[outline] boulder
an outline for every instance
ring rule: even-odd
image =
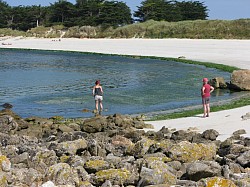
[[[233,135],[236,135],[234,136],[238,135],[247,134],[245,129],[240,129],[238,130],[234,132],[233,131]],[[250,117],[250,112],[249,115]]]
[[[99,145],[98,141],[97,141],[94,139],[90,139],[88,142],[88,153],[89,151],[90,155],[95,156],[105,157],[106,155],[106,150]],[[112,144],[108,144],[110,145]],[[111,147],[113,146],[109,146]]]
[[[44,174],[47,172],[47,168],[57,163],[57,158],[56,153],[52,150],[44,150],[42,151],[38,151],[35,156],[34,156],[29,164],[29,167],[35,169],[41,173]]]
[[[77,139],[79,140],[71,141],[62,142],[57,145],[55,150],[58,156],[60,156],[64,154],[66,155],[70,155],[81,154],[79,153],[87,148],[87,141],[84,139]]]
[[[67,185],[78,186],[79,182],[79,177],[78,179],[77,171],[73,169],[66,163],[60,163],[53,165],[48,168],[48,172],[46,175],[47,182],[48,181],[52,181],[54,184],[59,185]]]
[[[8,185],[7,176],[7,174],[3,172],[0,172],[0,186],[5,187],[9,186]]]
[[[6,172],[10,171],[11,167],[11,163],[9,159],[5,156],[4,155],[0,155],[0,171],[6,171]]]
[[[94,117],[96,118],[91,118],[84,121],[84,122],[81,126],[81,130],[88,133],[94,133],[103,131],[103,130],[107,125],[107,121],[105,117],[99,116]]]
[[[205,180],[204,179],[200,180],[204,182],[201,183],[204,185],[200,185],[198,186],[205,187],[216,187],[214,186],[223,187],[237,187],[234,183],[234,182],[228,179],[226,179],[219,177],[211,177],[213,178],[209,178]]]
[[[13,180],[13,186],[40,186],[40,185],[42,182],[43,175],[42,175],[36,170],[32,168],[26,169],[28,168],[19,168],[21,169],[16,168],[12,170],[11,175],[12,178],[7,180]]]
[[[149,139],[145,137],[143,137],[142,140],[138,141],[137,143],[132,145],[128,147],[127,152],[130,155],[134,155],[136,157],[140,158],[144,156],[148,151],[151,145],[155,144],[156,142],[153,140]]]
[[[194,131],[188,131],[190,132],[183,130],[179,130],[173,133],[172,134],[171,139],[175,140],[176,141],[192,141],[193,137],[197,135],[198,133]]]
[[[246,113],[246,114],[241,116],[242,120],[246,120],[250,119],[250,112]]]
[[[193,162],[197,160],[212,160],[214,157],[215,159],[217,149],[215,144],[211,143],[210,144],[206,144],[200,143],[201,144],[186,142],[188,141],[184,141],[177,144],[173,145],[170,149],[168,153],[169,157],[173,160],[179,161],[183,163],[186,162]]]
[[[237,158],[237,162],[242,166],[245,168],[246,167],[250,167],[250,151],[246,151],[248,152],[245,152]]]
[[[209,81],[209,84],[215,88],[216,90],[218,88],[223,89],[227,88],[227,85],[223,77],[216,77],[212,79]]]
[[[101,160],[90,160],[85,163],[85,168],[88,173],[95,173],[102,170],[110,169],[110,165],[107,161]]]
[[[248,91],[250,90],[250,70],[235,70],[231,75],[231,82],[230,87],[234,89]]]
[[[12,116],[6,115],[4,115],[0,117],[0,132],[9,134],[13,134],[17,131],[18,127],[18,124],[17,123]]]
[[[108,180],[114,185],[123,185],[132,184],[135,182],[134,179],[134,175],[127,170],[127,169],[122,168],[120,169],[112,169],[104,170],[96,172],[95,176],[92,179],[95,185],[97,186],[101,186],[104,182]]]
[[[10,109],[14,106],[12,104],[8,103],[3,103],[5,104],[1,105],[0,106],[6,109]]]
[[[176,180],[176,176],[172,173],[171,173],[169,169],[170,167],[160,161],[155,161],[155,162],[150,164],[150,168],[144,167],[142,167],[140,174],[140,180],[138,184],[138,186],[156,185],[160,184],[164,184],[171,185],[176,184],[177,178]]]
[[[132,145],[133,144],[131,140],[125,137],[118,135],[116,137],[115,135],[112,139],[112,144],[115,146],[122,146],[127,147]]]
[[[213,161],[197,161],[193,163],[192,163],[187,166],[187,176],[190,180],[197,181],[198,181],[203,178],[218,176],[221,176],[221,172],[222,168],[221,167],[217,162]]]
[[[219,134],[216,130],[212,129],[211,129],[204,131],[202,134],[203,138],[207,139],[208,140],[213,140],[211,141],[216,140],[216,138],[217,138]]]

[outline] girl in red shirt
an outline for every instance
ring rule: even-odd
[[[204,117],[209,117],[210,109],[210,93],[214,91],[214,87],[208,84],[208,80],[207,78],[203,78],[203,85],[201,89],[202,102],[204,111],[204,113],[203,117],[206,118]]]

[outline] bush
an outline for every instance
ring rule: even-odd
[[[238,20],[206,20],[184,21],[175,22],[159,21],[150,20],[146,22],[142,23],[136,23],[124,26],[119,27],[115,29],[111,27],[104,28],[99,26],[95,27],[89,26],[77,26],[66,28],[62,25],[55,25],[51,27],[41,27],[33,28],[26,33],[19,31],[13,31],[10,29],[1,29],[0,34],[4,35],[13,36],[23,36],[32,35],[38,37],[64,37],[87,38],[179,38],[202,39],[250,39],[250,19],[240,19]]]

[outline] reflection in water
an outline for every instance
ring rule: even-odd
[[[0,93],[1,103],[9,102],[14,105],[13,110],[23,117],[33,116],[50,117],[54,115],[60,115],[66,117],[88,117],[94,114],[81,111],[91,111],[94,107],[94,100],[91,93],[91,89],[96,79],[100,79],[104,90],[104,106],[105,110],[104,115],[118,113],[127,114],[146,113],[154,111],[172,110],[173,109],[195,105],[200,105],[200,95],[201,81],[203,77],[207,77],[211,78],[221,76],[228,80],[231,74],[212,69],[206,68],[202,66],[191,65],[174,62],[151,59],[138,59],[125,57],[102,55],[96,55],[77,53],[39,51],[12,50],[0,50],[1,59],[0,60]],[[231,93],[226,90],[222,91],[216,90],[213,94],[212,102],[233,98],[240,93]]]

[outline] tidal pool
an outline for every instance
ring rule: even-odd
[[[43,117],[50,117],[58,115],[68,118],[79,117],[88,117],[93,116],[93,112],[82,112],[83,109],[91,111],[94,109],[94,100],[92,94],[92,90],[95,80],[100,79],[104,90],[104,110],[103,115],[108,115],[116,113],[127,114],[138,114],[167,111],[201,104],[200,91],[203,77],[213,78],[219,76],[224,77],[226,81],[230,81],[230,73],[208,68],[198,65],[193,65],[170,61],[154,59],[104,55],[66,52],[41,51],[29,50],[16,50],[0,49],[0,104],[6,103],[10,103],[14,106],[12,110],[22,117],[38,116]],[[212,102],[216,102],[234,98],[238,93],[231,93],[227,90],[220,90],[212,94]]]

